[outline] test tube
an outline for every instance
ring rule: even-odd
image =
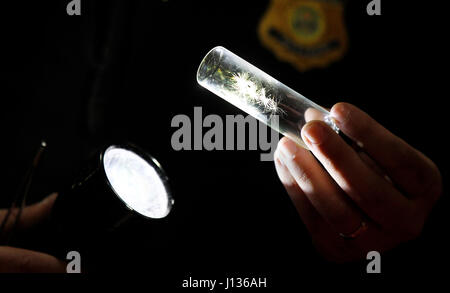
[[[301,129],[308,122],[312,120],[321,120],[328,124],[334,131],[339,132],[338,128],[331,118],[329,111],[313,102],[228,50],[223,47],[219,46],[209,51],[200,64],[197,74],[197,80],[199,84],[225,100],[296,142],[300,146],[307,148],[301,137]]]

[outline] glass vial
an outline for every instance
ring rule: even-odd
[[[198,83],[215,94],[284,135],[288,137],[304,148],[307,148],[301,137],[301,129],[308,122],[312,120],[322,120],[338,133],[339,130],[330,117],[326,109],[316,104],[246,61],[223,47],[218,46],[212,49],[203,59],[198,69],[197,76]]]

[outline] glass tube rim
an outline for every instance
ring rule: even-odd
[[[205,54],[197,70],[196,78],[198,83],[199,83],[200,85],[201,81],[205,80],[210,76],[219,68],[220,62],[221,59],[225,50],[228,50],[222,46],[219,45],[214,47],[208,51],[206,55]],[[207,72],[209,73],[201,78],[201,71],[202,69],[205,65],[206,60],[212,56],[210,55],[214,52],[219,51],[220,49],[220,56],[218,61],[213,71]]]

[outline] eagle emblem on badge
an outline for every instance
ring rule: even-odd
[[[280,60],[288,62],[301,71],[306,71],[313,68],[324,67],[335,61],[340,60],[347,50],[348,38],[343,16],[344,10],[343,3],[339,0],[271,0],[270,6],[261,19],[258,30],[259,37],[264,46],[271,50]]]

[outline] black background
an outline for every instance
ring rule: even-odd
[[[201,106],[204,114],[233,115],[241,112],[199,86],[194,79],[198,64],[209,49],[217,45],[224,46],[319,104],[328,107],[339,101],[347,101],[365,110],[389,129],[429,156],[440,167],[445,183],[447,178],[446,153],[445,74],[444,21],[441,7],[402,1],[382,1],[382,16],[369,17],[366,12],[367,1],[346,1],[345,20],[349,35],[349,49],[344,58],[326,68],[300,73],[290,65],[276,59],[273,54],[262,46],[257,36],[257,26],[268,5],[267,1],[82,1],[82,16],[68,16],[65,11],[68,0],[54,1],[8,1],[0,6],[0,83],[3,189],[0,199],[0,206],[7,207],[41,139],[46,138],[49,147],[34,182],[30,202],[36,201],[53,191],[61,190],[70,183],[92,151],[108,141],[131,141],[146,149],[161,162],[170,178],[176,205],[168,219],[150,224],[137,223],[106,245],[109,256],[91,270],[148,275],[152,272],[160,276],[151,282],[167,280],[169,287],[180,286],[182,279],[189,276],[200,278],[247,275],[261,275],[271,277],[273,287],[284,285],[295,286],[313,277],[330,278],[343,276],[354,279],[366,279],[365,262],[344,266],[325,263],[315,252],[305,228],[278,179],[272,162],[260,162],[258,151],[174,151],[169,141],[175,129],[169,126],[174,115],[183,113],[193,118],[193,106]],[[448,206],[445,196],[436,206],[419,240],[402,246],[383,256],[382,279],[392,279],[413,274],[428,277],[444,273],[447,220],[445,210]],[[47,231],[44,237],[37,233],[16,245],[43,250],[55,235]],[[89,262],[95,262],[95,256],[90,256]]]

